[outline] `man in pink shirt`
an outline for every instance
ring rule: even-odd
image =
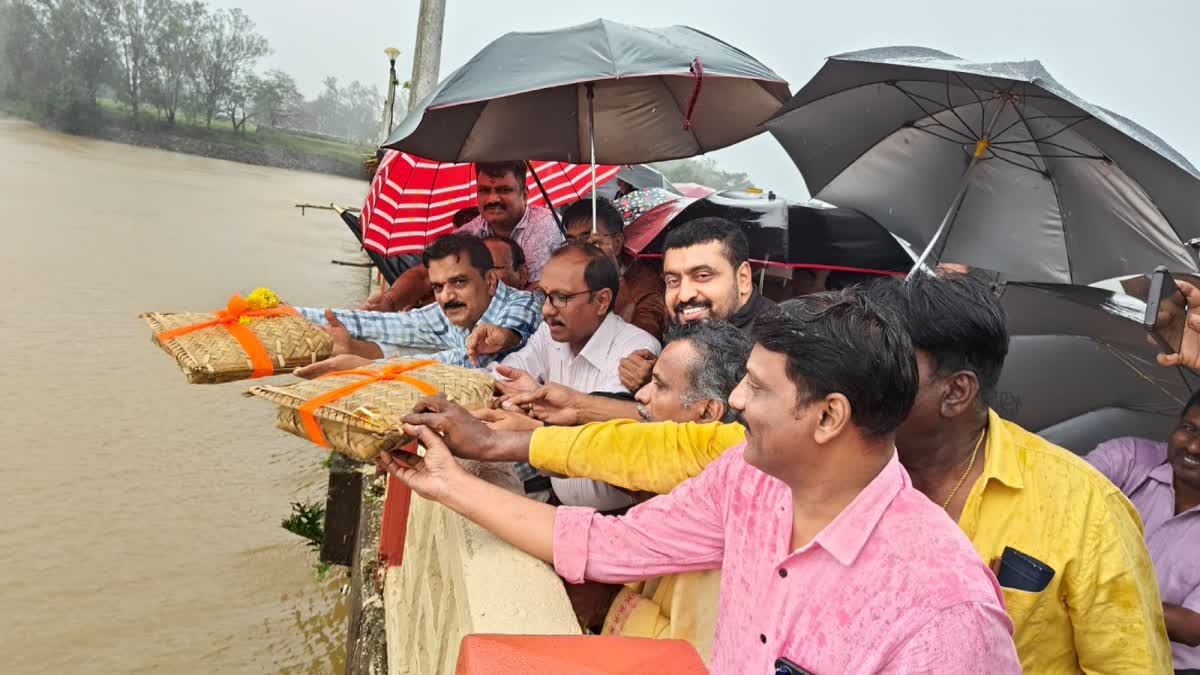
[[[1020,668],[998,585],[963,534],[945,513],[914,488],[896,456],[893,435],[915,401],[918,375],[911,343],[897,316],[854,290],[809,296],[772,308],[757,319],[747,373],[728,401],[744,415],[748,439],[669,494],[646,501],[621,517],[604,517],[587,508],[555,508],[528,500],[466,474],[452,458],[442,438],[426,426],[409,427],[427,449],[423,457],[385,455],[381,462],[422,496],[439,501],[532,555],[550,562],[567,581],[627,582],[664,574],[721,568],[721,594],[710,668],[716,673],[770,673],[781,667],[807,673],[1019,673]]]

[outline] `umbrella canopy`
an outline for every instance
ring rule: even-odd
[[[363,234],[361,238],[365,249],[387,256],[421,253],[428,244],[453,231],[453,216],[458,210],[476,206],[476,171],[472,163],[444,163],[427,160],[403,152],[387,151],[373,179],[362,210]],[[547,197],[554,208],[583,198],[591,194],[591,167],[557,162],[531,162],[527,176],[528,206],[546,206]],[[613,179],[619,170],[617,166],[598,166],[597,183],[602,184]]]
[[[695,183],[684,182],[675,184],[676,189],[682,194],[687,197],[696,198],[703,198],[718,192],[716,189],[710,187]]]
[[[643,28],[604,20],[552,31],[509,33],[495,40],[437,86],[395,129],[385,146],[444,161],[464,162],[528,158],[583,163],[628,164],[691,157],[735,143],[762,132],[760,124],[774,113],[790,95],[784,80],[746,53],[714,37],[688,27]]]
[[[1000,379],[995,407],[1003,416],[1078,454],[1086,454],[1102,441],[1130,434],[1163,441],[1171,432],[1190,391],[1178,373],[1155,364],[1155,349],[1147,344],[1145,332],[1140,323],[1146,305],[1140,300],[1101,289],[1074,285],[1002,283],[1000,300],[1005,309],[1011,338],[1010,351]],[[1046,377],[1048,366],[1053,366],[1054,377]]]
[[[770,267],[789,268],[813,268],[865,273],[904,272],[911,267],[912,257],[886,230],[866,216],[850,209],[815,207],[740,191],[730,191],[699,199],[682,199],[668,202],[652,208],[626,228],[626,248],[632,253],[640,256],[661,254],[669,230],[688,221],[703,217],[721,217],[740,225],[749,240],[751,261]]]
[[[679,196],[679,193],[668,179],[661,172],[646,164],[624,165],[616,176],[616,181],[611,182],[596,191],[600,196],[610,200],[618,199],[619,182],[623,181],[633,187],[635,191],[653,189],[665,190]]]
[[[1119,115],[1083,101],[1054,80],[1038,61],[973,63],[939,51],[914,47],[890,47],[834,56],[767,125],[797,165],[814,197],[864,212],[894,233],[923,249],[934,243],[931,258],[996,269],[1026,281],[1086,283],[1150,270],[1160,263],[1179,270],[1196,270],[1184,242],[1200,235],[1200,172],[1155,135]]]

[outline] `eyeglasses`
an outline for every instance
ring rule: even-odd
[[[545,294],[550,303],[557,309],[564,309],[571,299],[582,295],[591,293],[591,291],[586,290],[568,294],[567,293],[555,292]]]
[[[565,239],[567,243],[574,244],[593,243],[606,238],[612,238],[616,236],[615,234],[609,234],[597,232],[593,233],[589,233],[581,236],[573,236],[567,235]]]

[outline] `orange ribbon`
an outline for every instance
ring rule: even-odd
[[[380,370],[364,370],[360,369],[334,372],[317,379],[350,375],[362,376],[366,379],[332,390],[311,399],[302,404],[299,410],[304,427],[310,440],[322,447],[329,447],[327,440],[315,416],[316,409],[345,397],[376,382],[385,381],[398,381],[411,385],[427,396],[438,394],[437,388],[423,381],[405,376],[404,373],[438,363],[435,361],[427,360],[387,366]]]
[[[225,326],[231,335],[235,338],[251,360],[253,371],[252,378],[258,378],[274,375],[274,365],[265,347],[255,333],[239,322],[242,317],[270,317],[292,315],[298,315],[295,309],[286,306],[257,310],[251,309],[245,299],[235,294],[230,300],[226,308],[215,312],[217,319],[211,321],[166,331],[158,335],[159,342],[163,343],[210,327]]]

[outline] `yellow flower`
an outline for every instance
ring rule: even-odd
[[[248,305],[251,310],[257,310],[270,309],[278,306],[281,302],[277,295],[268,288],[259,288],[250,293],[246,300]]]
[[[253,321],[253,317],[243,316],[238,319],[239,324],[246,326],[250,325]]]

